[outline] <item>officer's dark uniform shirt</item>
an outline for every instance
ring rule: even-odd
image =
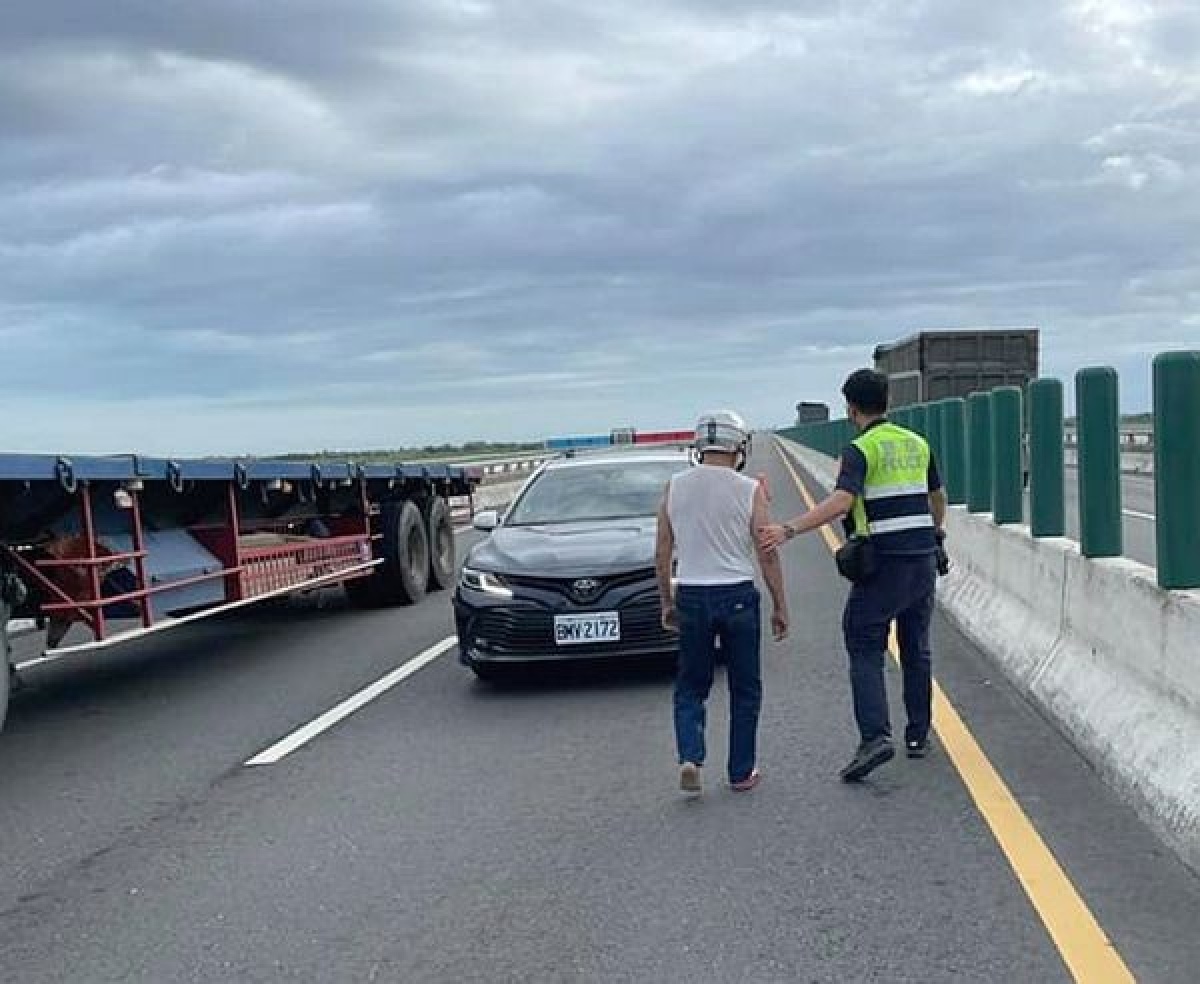
[[[903,533],[894,533],[882,538],[876,538],[878,553],[895,556],[927,556],[937,553],[937,544],[930,530],[913,530]],[[865,492],[868,466],[867,458],[859,448],[851,444],[842,451],[840,469],[835,488],[861,499]],[[943,486],[934,458],[931,453],[927,475],[928,492],[932,493],[941,490]],[[852,517],[847,517],[845,525],[847,536],[855,532]],[[885,423],[887,419],[881,419],[868,426],[863,433]]]

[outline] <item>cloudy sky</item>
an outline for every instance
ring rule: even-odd
[[[883,342],[920,328],[1040,325],[1047,371],[1067,374],[1086,362],[1119,366],[1128,409],[1147,406],[1150,355],[1163,348],[1200,345],[1200,4],[1117,0],[979,2],[767,0],[5,0],[0,11],[0,356],[5,449],[198,453],[388,446],[445,439],[531,437],[624,425],[678,427],[708,405],[739,407],[758,425],[786,422],[798,398],[835,399],[840,378]]]

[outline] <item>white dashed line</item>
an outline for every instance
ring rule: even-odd
[[[433,646],[283,739],[247,761],[245,765],[249,767],[272,765],[278,762],[348,717],[395,686],[435,660],[456,645],[457,637],[449,637]]]

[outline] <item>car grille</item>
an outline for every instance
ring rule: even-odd
[[[567,598],[576,603],[590,605],[601,602],[609,592],[616,589],[634,586],[646,582],[650,587],[654,585],[656,574],[654,568],[612,575],[589,578],[576,577],[572,578],[550,578],[513,575],[504,575],[505,581],[515,587],[529,588],[541,592],[546,592]],[[583,595],[576,589],[576,585],[581,581],[592,581],[593,590]]]
[[[556,652],[575,656],[630,650],[668,650],[677,645],[677,636],[663,631],[661,624],[661,612],[656,599],[649,599],[618,609],[621,626],[621,641],[560,647],[555,642],[553,613],[542,610],[518,608],[493,608],[480,611],[472,634],[487,644],[487,648],[510,654],[544,654]]]

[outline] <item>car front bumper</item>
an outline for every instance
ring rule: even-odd
[[[661,627],[661,612],[656,593],[613,599],[592,609],[578,608],[556,608],[525,599],[502,599],[460,589],[453,600],[460,661],[465,665],[484,663],[525,663],[609,659],[649,659],[670,657],[678,653],[678,638]],[[560,614],[586,614],[590,611],[618,612],[621,623],[621,641],[558,646],[554,640],[554,616]]]

